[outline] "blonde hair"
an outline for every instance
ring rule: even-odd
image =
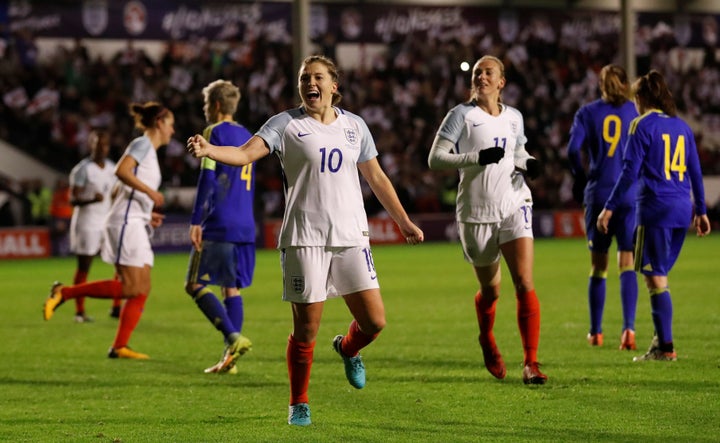
[[[220,104],[220,113],[230,115],[234,114],[241,97],[240,89],[229,81],[219,79],[208,84],[202,91],[205,104],[210,105],[216,102]]]
[[[601,92],[601,96],[603,100],[616,106],[620,106],[629,100],[630,87],[625,69],[617,65],[610,64],[603,67],[600,72],[599,84]]]

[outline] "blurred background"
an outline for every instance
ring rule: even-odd
[[[713,1],[568,0],[562,1],[273,1],[43,1],[20,0],[0,3],[0,258],[66,255],[64,233],[49,227],[54,205],[60,204],[71,167],[88,154],[87,137],[91,127],[105,127],[111,132],[111,159],[117,160],[136,133],[128,111],[128,103],[158,100],[175,112],[177,134],[168,146],[160,150],[168,223],[155,234],[156,250],[188,249],[187,230],[199,163],[185,152],[185,139],[204,129],[201,88],[220,77],[238,85],[243,96],[235,119],[254,132],[270,116],[299,104],[296,88],[298,60],[311,53],[322,53],[336,60],[340,68],[341,107],[362,116],[370,126],[380,153],[379,159],[407,209],[426,232],[429,240],[455,240],[454,205],[457,171],[429,171],[426,159],[436,131],[448,109],[468,99],[469,69],[480,56],[490,53],[504,60],[507,80],[502,100],[524,113],[528,151],[544,163],[544,175],[532,183],[537,237],[575,237],[583,235],[582,209],[572,200],[571,181],[565,150],[574,113],[581,105],[598,98],[597,80],[600,68],[609,62],[626,66],[633,78],[655,68],[666,75],[681,114],[695,131],[714,228],[720,230],[720,52],[718,48],[720,4]],[[283,207],[282,179],[277,159],[269,156],[256,164],[258,243],[272,248]],[[376,243],[402,241],[368,188],[366,206]]]

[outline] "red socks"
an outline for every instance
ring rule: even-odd
[[[78,285],[68,286],[62,288],[62,296],[64,300],[81,297],[102,298],[119,298],[122,294],[122,283],[117,280],[101,280],[87,283],[83,283]]]
[[[540,330],[540,306],[534,289],[524,293],[517,293],[517,320],[525,355],[525,364],[537,361],[537,351],[539,342]]]
[[[145,303],[147,299],[147,294],[139,294],[138,296],[127,299],[121,311],[120,315],[118,328],[113,346],[114,349],[126,347],[131,335],[138,323],[142,314]]]
[[[74,276],[73,283],[75,285],[81,284],[86,282],[87,280],[88,273],[84,271],[77,269]],[[75,297],[76,309],[76,314],[83,314],[85,311],[85,303],[84,297]]]
[[[300,403],[308,403],[308,390],[314,350],[315,342],[308,343],[296,341],[291,333],[288,339],[286,355],[290,385],[290,405],[294,405]]]
[[[353,320],[350,325],[347,335],[342,339],[341,348],[344,354],[348,357],[354,357],[358,354],[360,350],[368,345],[373,341],[374,341],[379,334],[379,332],[372,335],[368,335],[361,331],[356,320]]]
[[[477,291],[475,298],[475,307],[480,333],[483,340],[488,340],[494,342],[493,329],[495,318],[497,298],[482,297],[481,291]]]

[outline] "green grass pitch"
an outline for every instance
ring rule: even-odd
[[[288,392],[284,347],[291,329],[290,306],[281,301],[279,256],[275,250],[259,250],[254,286],[244,291],[246,316],[244,333],[253,340],[254,349],[239,360],[239,375],[204,374],[202,369],[215,363],[224,348],[220,334],[211,326],[183,290],[187,254],[158,255],[153,273],[153,290],[130,346],[153,357],[148,361],[109,360],[105,354],[115,334],[116,321],[108,317],[109,300],[87,300],[87,308],[95,323],[73,324],[73,303],[64,304],[49,323],[42,320],[41,307],[52,280],[71,281],[75,265],[74,258],[0,262],[1,291],[0,328],[0,441],[21,442],[420,442],[504,441],[513,442],[604,441],[612,442],[667,441],[715,442],[720,438],[720,298],[719,235],[698,239],[691,234],[669,279],[674,303],[674,334],[679,361],[633,363],[632,357],[645,351],[653,332],[648,297],[641,280],[637,319],[638,352],[618,351],[621,317],[616,268],[610,269],[604,323],[605,347],[592,349],[585,341],[588,325],[586,288],[590,257],[582,240],[536,240],[535,281],[543,315],[539,356],[549,380],[546,386],[524,386],[521,380],[521,346],[515,318],[514,294],[505,267],[495,333],[509,371],[505,380],[497,381],[483,368],[472,299],[477,287],[471,267],[463,261],[459,243],[374,247],[374,256],[387,311],[388,326],[377,341],[363,351],[369,384],[362,390],[354,390],[345,380],[342,362],[331,349],[332,336],[345,332],[351,318],[341,300],[328,301],[316,348],[310,391],[313,425],[305,429],[286,425]],[[111,278],[112,269],[97,259],[89,278]]]

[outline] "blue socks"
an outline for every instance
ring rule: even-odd
[[[232,321],[223,305],[211,291],[207,288],[203,287],[194,292],[193,299],[199,308],[213,325],[227,338],[231,334],[239,332]]]
[[[623,330],[628,329],[635,330],[634,324],[635,320],[638,296],[638,286],[636,274],[634,270],[625,270],[620,273],[620,290],[623,315]]]
[[[244,319],[244,310],[243,299],[241,295],[236,296],[230,296],[225,298],[224,302],[226,311],[229,318],[232,323],[238,332],[242,332],[243,323]]]
[[[602,323],[604,307],[606,295],[606,278],[591,276],[589,280],[588,291],[588,296],[590,319],[590,334],[602,333]]]
[[[670,293],[667,287],[652,290],[650,299],[653,321],[661,349],[664,350],[662,345],[672,344],[673,339],[672,332],[672,326],[673,308]]]

